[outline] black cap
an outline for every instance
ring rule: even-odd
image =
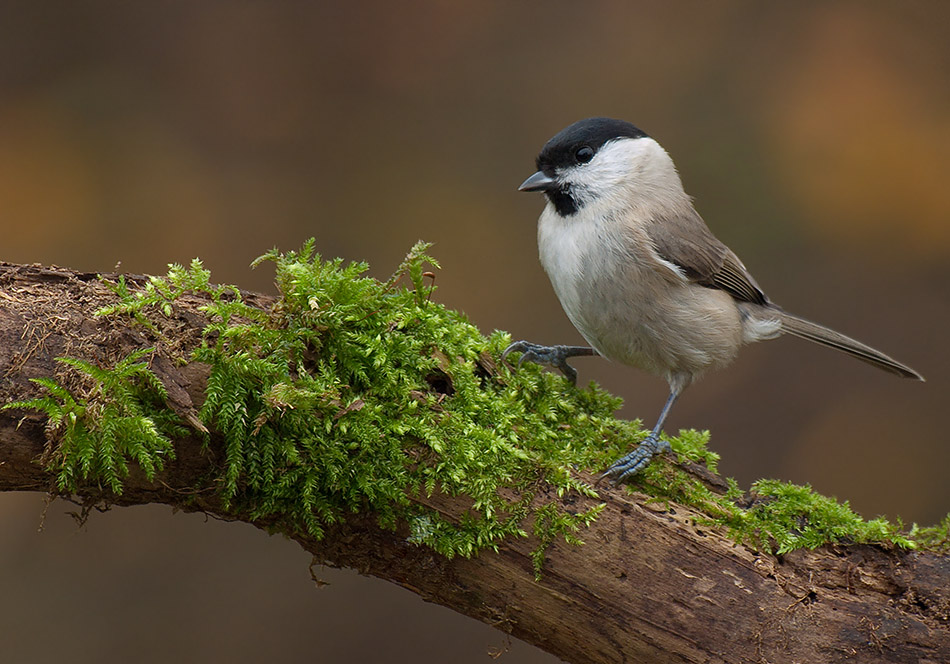
[[[582,148],[589,148],[595,153],[607,142],[621,138],[644,138],[648,135],[629,122],[610,118],[596,117],[578,121],[565,128],[549,140],[538,155],[536,162],[538,170],[546,171],[562,167],[574,165],[583,161],[576,156]]]

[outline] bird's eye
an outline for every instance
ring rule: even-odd
[[[585,146],[580,148],[575,152],[575,156],[576,160],[580,163],[586,163],[590,162],[593,158],[594,154],[594,150],[589,147]]]

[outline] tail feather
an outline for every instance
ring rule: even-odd
[[[924,381],[923,376],[913,369],[897,361],[881,352],[847,336],[825,327],[798,317],[783,311],[778,311],[782,324],[782,331],[841,351],[886,371],[902,376]]]

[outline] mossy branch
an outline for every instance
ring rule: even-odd
[[[672,441],[677,458],[657,461],[644,473],[635,493],[595,485],[596,473],[642,438],[639,424],[612,417],[620,402],[594,385],[576,390],[559,377],[529,364],[514,372],[496,362],[509,337],[498,331],[486,338],[460,314],[433,301],[428,245],[418,243],[388,282],[365,277],[366,264],[321,260],[311,240],[299,252],[269,252],[256,263],[273,262],[279,296],[272,299],[213,284],[200,262],[172,267],[167,276],[135,279],[48,271],[24,280],[22,268],[7,269],[9,313],[20,319],[43,321],[35,294],[45,288],[81,291],[95,332],[81,335],[32,323],[31,342],[6,362],[8,413],[40,410],[46,417],[39,465],[30,463],[20,483],[4,473],[23,459],[0,460],[0,487],[35,488],[48,476],[52,490],[120,504],[149,498],[246,520],[286,534],[334,564],[348,564],[411,585],[435,599],[488,621],[505,614],[507,628],[566,657],[598,662],[645,655],[715,652],[708,613],[682,580],[723,573],[702,565],[727,559],[745,589],[767,605],[796,593],[811,597],[813,581],[803,582],[791,551],[824,547],[825,552],[797,556],[857,556],[895,570],[921,554],[901,552],[917,546],[946,547],[947,525],[907,532],[883,520],[863,521],[845,505],[792,485],[762,480],[747,493],[714,475],[716,456],[705,448],[709,435],[686,431]],[[628,577],[643,582],[659,571],[648,597],[663,593],[707,622],[693,638],[694,626],[658,627],[623,598]],[[528,595],[564,595],[564,620],[579,624],[554,637],[537,627],[552,617],[534,606],[519,607],[516,621],[502,588],[491,585],[493,567]],[[623,618],[605,635],[586,634],[585,647],[570,644],[566,634],[595,628],[606,608]],[[414,576],[437,561],[444,581],[481,589],[477,598]],[[916,620],[945,626],[948,604],[930,600]],[[611,587],[615,603],[606,607],[579,590],[587,585]],[[382,548],[368,557],[363,546],[340,547],[355,530]],[[691,543],[692,553],[661,544],[669,536]],[[4,433],[28,447],[39,442],[7,427]],[[26,415],[27,428],[40,434],[42,420]],[[763,630],[761,612],[746,618]],[[724,601],[733,591],[724,587],[714,601]]]

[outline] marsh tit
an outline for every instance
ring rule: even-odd
[[[519,191],[543,192],[548,200],[537,224],[540,260],[568,317],[590,346],[544,346],[518,340],[503,353],[522,352],[520,363],[527,360],[551,365],[561,370],[573,384],[577,374],[566,360],[571,357],[597,354],[667,379],[671,391],[653,430],[637,448],[613,464],[605,474],[617,481],[626,481],[647,465],[653,455],[670,447],[660,439],[661,427],[680,393],[706,371],[729,365],[744,344],[789,334],[831,347],[897,375],[924,380],[915,370],[854,339],[788,313],[771,302],[735,254],[712,234],[686,194],[671,158],[657,142],[629,122],[605,118],[591,118],[574,123],[549,140],[536,159],[537,171],[521,184]]]

